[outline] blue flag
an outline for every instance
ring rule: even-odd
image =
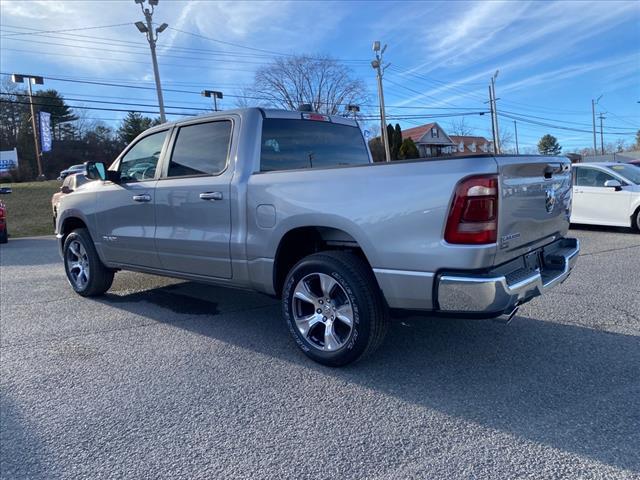
[[[51,132],[50,119],[51,115],[47,112],[39,112],[41,146],[42,152],[47,152],[51,151],[52,147],[52,139]]]

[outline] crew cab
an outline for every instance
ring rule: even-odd
[[[136,138],[110,166],[87,161],[87,177],[97,180],[61,198],[56,228],[69,284],[82,296],[100,295],[108,290],[118,269],[132,270],[232,287],[247,288],[282,298],[282,314],[297,345],[309,357],[328,366],[344,365],[371,353],[382,342],[391,314],[408,310],[433,315],[484,318],[513,315],[518,306],[567,279],[579,253],[578,240],[567,238],[572,194],[570,162],[565,158],[537,156],[482,156],[373,163],[359,125],[352,119],[315,113],[248,108],[211,114],[153,127]]]

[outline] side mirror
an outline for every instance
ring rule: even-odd
[[[94,162],[90,161],[85,163],[86,175],[90,180],[101,180],[105,181],[107,178],[106,170],[107,172],[106,166],[101,162]]]
[[[65,194],[68,194],[73,192],[73,188],[72,190],[69,186],[65,185],[63,185],[60,189],[61,192]]]
[[[615,188],[616,191],[620,191],[622,189],[622,185],[620,181],[616,180],[608,180],[604,182],[604,187]]]

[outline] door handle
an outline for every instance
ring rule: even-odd
[[[214,200],[214,201],[223,199],[223,195],[222,192],[202,192],[204,193],[200,193],[199,198],[203,200]]]
[[[135,195],[132,197],[134,201],[139,202],[147,202],[151,201],[151,196],[148,194],[138,194],[140,195]]]

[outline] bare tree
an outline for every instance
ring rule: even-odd
[[[452,120],[449,124],[448,132],[452,135],[461,136],[470,136],[474,134],[472,127],[468,125],[464,116],[460,117],[462,118]]]
[[[360,104],[366,102],[367,98],[366,87],[362,81],[353,77],[350,69],[346,66],[329,57],[292,56],[284,58],[277,58],[270,64],[261,68],[256,72],[254,84],[249,90],[251,96],[265,99],[263,103],[279,108],[294,110],[298,108],[300,104],[310,104],[315,111],[327,114],[334,114],[345,113],[347,104]]]
[[[513,133],[506,129],[501,129],[499,132],[499,139],[500,151],[504,153],[515,153],[514,138]]]

